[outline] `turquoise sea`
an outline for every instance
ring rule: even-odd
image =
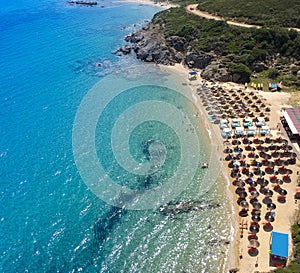
[[[211,173],[219,167],[213,165],[208,169],[201,169],[201,162],[206,161],[214,162],[218,160],[211,151],[209,137],[192,103],[193,98],[186,97],[188,86],[173,75],[148,71],[132,56],[117,57],[112,53],[123,45],[125,36],[145,25],[160,8],[107,0],[101,1],[99,7],[82,7],[68,6],[65,1],[53,0],[21,0],[9,1],[0,0],[0,168],[0,272],[199,272],[214,273],[223,271],[228,248],[217,241],[230,238],[230,213],[224,183],[218,183]],[[171,200],[178,205],[182,201],[212,202],[220,204],[218,208],[176,214],[159,212],[158,206]],[[95,184],[108,180],[130,191],[118,191],[122,196],[110,196],[111,188],[95,188]],[[158,193],[159,198],[148,199],[147,207],[134,206],[141,199],[132,197],[132,192],[142,194],[150,191]],[[95,166],[87,161],[91,152],[86,144],[91,135],[98,160]],[[89,135],[92,114],[98,115],[100,107],[104,108],[92,131]],[[91,107],[80,117],[80,109],[92,102]],[[146,71],[146,83],[139,77],[141,70]],[[100,163],[105,173],[98,174],[97,167]],[[153,168],[146,173],[142,173],[144,165]],[[102,105],[106,99],[111,99],[108,105]],[[151,101],[150,111],[148,106],[143,103]],[[102,198],[104,191],[108,199]],[[117,93],[110,98],[114,89]]]

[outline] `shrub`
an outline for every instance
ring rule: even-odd
[[[268,74],[268,78],[272,79],[276,79],[280,74],[278,70],[274,68],[270,68],[272,69],[269,69]]]

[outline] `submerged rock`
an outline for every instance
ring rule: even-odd
[[[229,245],[230,243],[230,241],[229,240],[221,239],[217,240],[219,239],[214,239],[210,241],[209,240],[208,245],[213,246]]]
[[[160,214],[166,215],[175,214],[188,213],[192,211],[196,211],[209,209],[213,209],[221,206],[219,205],[221,204],[206,202],[208,201],[194,201],[192,200],[190,201],[171,202],[166,205],[161,206],[158,210]]]
[[[99,4],[95,1],[68,1],[67,3],[70,5],[78,5],[91,6],[95,6]]]

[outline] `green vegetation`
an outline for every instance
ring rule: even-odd
[[[273,0],[254,0],[250,1],[246,0],[199,0],[194,2],[199,4],[199,9],[227,18],[233,18],[237,21],[242,22],[264,26],[272,27],[275,25],[285,27],[293,27],[300,28],[300,0],[287,0],[283,1]]]
[[[175,36],[185,37],[187,44],[194,51],[214,52],[220,58],[227,68],[238,67],[248,68],[247,72],[254,71],[257,64],[263,62],[270,66],[278,62],[279,66],[300,62],[300,34],[293,30],[289,30],[276,26],[271,28],[251,29],[230,26],[222,21],[207,20],[191,14],[187,14],[183,6],[158,13],[154,17],[153,22],[162,26],[162,30],[166,37]],[[268,71],[268,77],[274,80],[282,80],[284,84],[289,86],[296,85],[300,86],[299,79],[297,79],[297,67],[293,67],[293,71],[288,71],[282,75],[277,67]],[[228,2],[230,3],[234,0]]]
[[[292,227],[292,236],[294,244],[294,248],[295,253],[294,254],[294,258],[292,262],[285,268],[275,270],[274,272],[279,273],[296,273],[300,272],[300,227],[296,222]]]

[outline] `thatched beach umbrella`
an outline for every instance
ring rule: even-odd
[[[285,189],[281,189],[277,192],[282,196],[283,196],[287,195],[287,191]]]
[[[242,191],[237,194],[241,197],[239,198],[246,198],[248,194],[247,193],[246,191]]]
[[[280,190],[281,190],[281,189],[280,185],[276,184],[273,188],[274,191],[277,192]]]
[[[244,187],[245,186],[245,182],[244,182],[241,180],[237,179],[233,181],[233,185],[239,187]]]
[[[239,188],[236,188],[235,193],[239,195],[241,192],[245,192],[245,188],[241,187],[237,187]]]
[[[269,162],[267,159],[263,159],[261,162],[263,166],[268,166]]]
[[[262,218],[258,215],[253,215],[251,219],[252,219],[253,222],[258,223],[261,219]]]
[[[265,217],[265,220],[269,222],[274,222],[275,219],[271,214],[267,213]]]
[[[236,172],[232,171],[231,173],[231,177],[234,178],[240,178],[241,176],[242,175],[238,172]]]
[[[276,182],[278,185],[282,185],[284,183],[282,179],[277,179]]]
[[[227,154],[231,153],[234,151],[230,148],[228,147],[227,146],[223,152]]]
[[[277,180],[278,179],[276,175],[274,175],[270,177],[270,182],[275,183]]]
[[[242,170],[242,174],[248,175],[249,171],[249,167],[244,167]]]
[[[279,146],[274,144],[270,144],[272,145],[269,145],[269,150],[274,151],[275,151],[279,150]]]
[[[261,146],[261,149],[259,149],[263,152],[268,152],[269,150],[269,148],[265,146]]]
[[[233,139],[235,140],[232,140],[232,145],[240,145],[241,143],[241,141],[237,139]]]
[[[262,167],[263,166],[262,162],[256,161],[258,160],[253,160],[252,162],[252,166],[257,167]]]
[[[264,195],[267,197],[272,197],[273,195],[273,191],[268,189],[264,192]]]
[[[271,161],[268,161],[268,162],[267,166],[273,168],[275,166],[275,162]]]
[[[288,169],[284,166],[283,166],[279,168],[278,167],[278,172],[281,174],[286,174],[286,173]]]
[[[252,152],[248,153],[247,157],[248,155],[248,158],[258,158],[258,155],[256,153]]]
[[[250,227],[250,231],[253,233],[258,233],[259,232],[259,228],[260,227],[256,226],[251,225]]]
[[[256,181],[252,181],[248,183],[251,187],[256,187],[257,186],[257,182]]]
[[[282,178],[283,181],[286,182],[290,182],[291,180],[290,176],[288,175],[284,175]]]
[[[265,139],[265,143],[266,143],[270,144],[275,142],[275,140],[269,137],[266,137]]]
[[[284,161],[283,160],[278,158],[278,160],[277,158],[274,162],[276,166],[283,166],[284,165]]]
[[[247,137],[243,137],[243,141],[242,139],[243,144],[252,144],[252,141]]]
[[[283,151],[285,152],[280,153],[280,157],[290,157],[292,153],[288,151]]]
[[[289,166],[290,164],[290,159],[283,161],[283,165],[285,166]]]
[[[265,170],[266,173],[269,174],[273,174],[274,172],[274,167],[266,167]]]
[[[258,210],[262,207],[261,203],[257,202],[253,202],[252,205],[254,209]]]
[[[265,179],[263,180],[259,183],[257,184],[260,184],[261,187],[266,187],[269,183],[269,181]]]
[[[275,151],[271,153],[271,156],[274,158],[278,158],[280,154],[278,153],[280,152]]]
[[[251,145],[247,145],[246,147],[245,145],[245,150],[248,151],[254,151],[255,149],[256,148],[249,146]]]
[[[249,207],[249,205],[247,201],[246,200],[242,200],[239,204],[241,207],[245,208]]]
[[[279,137],[275,139],[275,142],[280,144],[284,142],[283,138]]]
[[[258,197],[259,196],[259,192],[257,191],[252,191],[251,194],[252,197]]]
[[[258,168],[254,170],[254,174],[257,176],[265,175],[264,174],[264,172]]]
[[[267,208],[270,210],[275,210],[276,208],[276,204],[272,203],[268,203],[270,204],[267,204]]]
[[[257,138],[256,137],[253,141],[254,144],[259,144],[257,145],[262,144],[265,142],[261,139]]]
[[[289,150],[289,151],[293,150],[293,147],[290,145],[283,145],[282,148],[283,149],[287,151]]]
[[[233,157],[232,154],[228,154],[225,158],[226,161],[228,161],[232,160]]]
[[[249,242],[250,246],[253,248],[258,248],[260,245],[261,244],[257,241],[259,240],[251,239]]]

